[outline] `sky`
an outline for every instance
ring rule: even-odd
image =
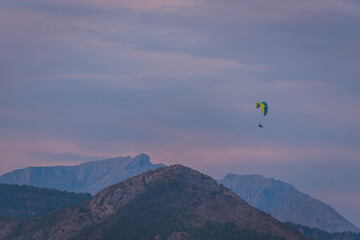
[[[259,174],[292,184],[300,190],[330,205],[355,225],[360,226],[360,126],[360,2],[353,0],[195,0],[52,0],[0,0],[0,174],[30,166],[70,165],[117,156],[149,154],[153,163],[175,164],[180,163],[220,179],[228,173],[243,174]],[[270,113],[264,118],[260,110],[255,108],[257,101],[267,101]],[[259,121],[264,125],[263,129],[257,127]]]

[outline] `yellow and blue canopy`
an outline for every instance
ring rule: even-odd
[[[257,102],[256,106],[257,110],[260,106],[261,110],[262,108],[263,116],[266,116],[268,112],[268,107],[267,103],[263,101],[264,102]]]

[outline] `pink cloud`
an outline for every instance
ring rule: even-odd
[[[161,11],[170,12],[175,10],[179,8],[189,7],[193,7],[197,2],[193,0],[120,0],[122,1],[114,0],[104,0],[100,1],[92,0],[76,0],[67,2],[68,3],[75,4],[73,3],[79,4],[92,5],[100,7],[112,8],[116,7],[121,8],[136,9],[134,10]]]
[[[51,161],[47,162],[43,160],[36,159],[31,155],[35,152],[43,152],[55,154],[69,152],[82,155],[103,158],[103,156],[107,156],[107,154],[103,154],[98,152],[94,152],[80,147],[72,141],[68,140],[57,140],[53,139],[41,140],[15,140],[0,138],[0,149],[1,157],[0,161],[1,167],[0,174],[16,169],[21,168],[32,166],[74,165],[78,163],[72,161],[66,162],[62,161],[58,162]]]
[[[346,14],[360,16],[360,8],[358,4],[354,4],[349,1],[329,0],[330,1],[312,0],[296,0],[294,1],[241,1],[231,4],[220,4],[219,9],[213,10],[216,12],[222,12],[224,16],[227,14],[238,19],[242,19],[248,23],[284,23],[293,22],[314,24],[314,19],[317,19],[316,24],[330,25],[335,18],[328,17],[324,20],[318,19],[319,15],[323,14],[327,15],[340,12]],[[211,5],[209,5],[209,6],[211,10]],[[239,14],[235,14],[236,11]]]
[[[78,35],[74,29],[78,24],[78,22],[48,13],[9,8],[9,9],[4,8],[0,10],[0,22],[3,22],[0,26],[0,31],[5,34],[0,34],[0,40],[12,40],[16,39],[17,41],[21,40],[30,44],[44,44],[48,45],[51,43],[63,44],[70,43],[74,44],[79,40]]]

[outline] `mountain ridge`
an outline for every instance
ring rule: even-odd
[[[305,238],[279,221],[251,206],[230,190],[219,184],[213,179],[199,172],[180,165],[174,165],[169,167],[162,167],[152,171],[148,171],[119,183],[108,187],[100,192],[91,199],[81,204],[59,212],[32,220],[23,220],[0,221],[0,238],[17,239],[26,239],[30,238],[43,239],[108,239],[109,234],[121,235],[123,239],[208,239],[193,236],[206,236],[206,230],[207,222],[212,222],[217,226],[223,226],[229,224],[235,228],[235,232],[244,234],[243,229],[250,229],[245,233],[255,237],[248,239],[283,239],[304,240]],[[151,221],[139,222],[150,217]],[[156,225],[147,226],[156,222]],[[156,214],[151,214],[153,210]]]
[[[231,189],[250,204],[265,212],[269,213],[277,219],[283,222],[289,221],[294,223],[308,226],[314,228],[318,228],[330,232],[338,232],[347,231],[360,232],[359,228],[351,223],[338,213],[330,206],[314,198],[307,194],[301,192],[292,185],[272,178],[265,178],[260,175],[244,175],[228,174],[219,182]]]
[[[4,182],[14,184],[28,184],[39,187],[55,188],[62,191],[89,192],[93,195],[108,186],[127,179],[142,172],[166,166],[162,164],[152,164],[148,155],[143,153],[133,157],[120,157],[88,162],[79,165],[71,166],[41,167],[31,167],[14,171],[0,176],[0,182]],[[265,178],[258,174],[244,176],[252,176],[252,181],[243,182],[241,186],[243,190],[236,189],[236,186],[229,183],[222,182],[224,179],[239,176],[235,174],[229,174],[219,181],[219,182],[233,189],[240,197],[261,210],[270,214],[282,222],[288,221],[333,232],[348,231],[357,231],[358,228],[349,222],[329,206],[325,209],[340,220],[341,224],[332,221],[324,222],[322,217],[305,216],[300,216],[293,204],[286,208],[281,208],[281,205],[287,206],[286,199],[291,199],[295,202],[300,202],[305,195],[307,199],[313,198],[309,195],[305,194],[301,195],[297,189],[292,185],[270,178]],[[318,205],[324,208],[320,201],[316,200]],[[306,211],[302,211],[301,214],[306,216]],[[316,221],[317,218],[319,219],[321,226]],[[283,196],[277,199],[273,197]],[[293,196],[299,196],[298,200]],[[275,183],[276,187],[272,188]],[[316,208],[313,212],[317,212]]]
[[[33,167],[15,170],[0,176],[0,183],[17,184],[24,184],[39,187],[55,188],[62,191],[77,192],[89,192],[93,195],[110,185],[127,179],[148,170],[152,170],[166,165],[160,164],[152,164],[150,161],[150,157],[146,154],[142,153],[132,158],[130,156],[124,157],[119,157],[83,163],[78,165],[70,166]]]

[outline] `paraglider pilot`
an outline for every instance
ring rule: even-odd
[[[262,115],[265,117],[267,115],[268,111],[268,106],[266,102],[262,101],[263,102],[257,102],[256,106],[257,110],[259,108],[261,108],[262,112]],[[259,128],[263,128],[262,123],[261,125],[261,121],[258,125]]]

